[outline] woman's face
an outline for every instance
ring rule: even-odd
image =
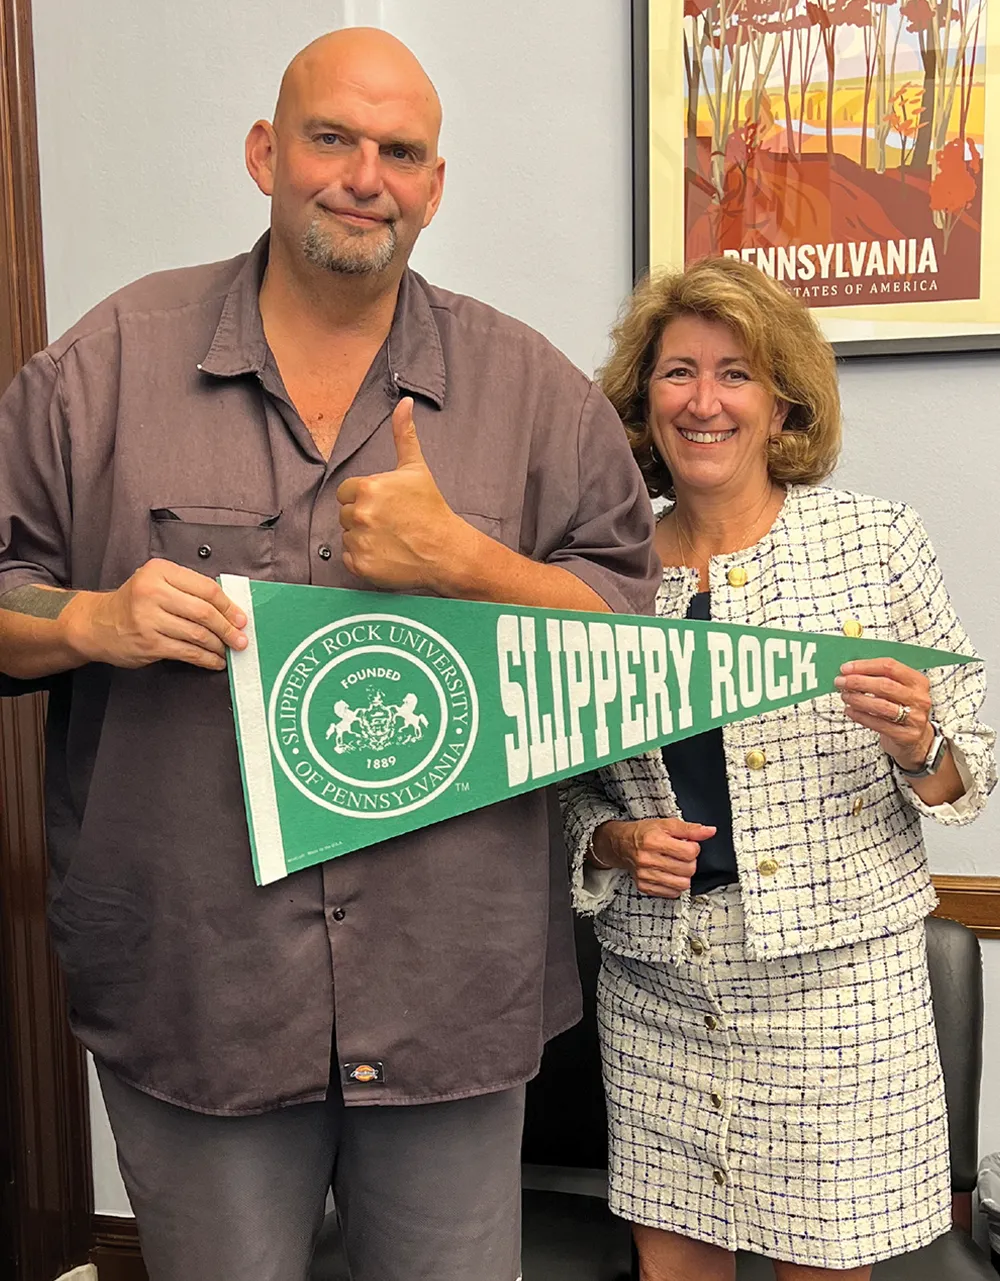
[[[742,346],[733,332],[724,324],[689,315],[672,320],[663,331],[649,389],[650,423],[654,441],[672,476],[678,495],[721,494],[734,498],[760,491],[767,483],[766,441],[780,432],[788,406],[768,393],[753,377]]]

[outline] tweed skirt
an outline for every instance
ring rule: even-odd
[[[609,1201],[613,1212],[634,1223],[664,1229],[731,1250],[746,1250],[787,1262],[837,1269],[858,1267],[919,1248],[949,1229],[951,1213],[948,1137],[943,1083],[931,1007],[923,925],[850,946],[763,962],[747,959],[738,887],[728,886],[693,900],[688,949],[681,964],[652,963],[605,952],[597,997],[609,1118]]]

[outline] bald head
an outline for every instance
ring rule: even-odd
[[[433,154],[428,159],[436,158],[442,115],[440,101],[433,85],[420,63],[410,50],[394,36],[377,28],[358,27],[338,30],[319,37],[297,54],[284,73],[275,110],[274,127],[280,133],[284,121],[300,119],[303,106],[320,100],[334,85],[342,85],[358,93],[370,103],[394,102],[415,121],[419,121],[427,136],[433,140]]]
[[[271,198],[271,245],[268,272],[321,272],[328,285],[331,277],[365,276],[389,292],[397,286],[419,233],[432,221],[442,197],[445,163],[437,153],[442,110],[435,89],[414,55],[396,38],[378,29],[351,28],[324,35],[299,52],[284,74],[273,122],[257,121],[246,138],[247,167],[260,189]]]

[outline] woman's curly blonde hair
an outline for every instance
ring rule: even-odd
[[[768,470],[777,483],[817,484],[828,476],[838,462],[841,438],[841,411],[834,353],[807,308],[782,286],[755,266],[734,258],[718,257],[699,260],[683,271],[658,273],[639,282],[612,333],[612,354],[598,373],[598,380],[622,420],[651,496],[672,494],[672,478],[653,443],[649,420],[649,386],[664,328],[680,315],[691,315],[727,325],[741,343],[754,376],[772,394],[789,405],[781,434],[772,438],[768,446]]]

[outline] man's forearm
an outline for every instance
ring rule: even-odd
[[[63,612],[78,593],[60,589],[29,585],[13,589],[0,596],[0,672],[16,679],[31,680],[80,667],[85,660],[70,644]]]
[[[496,603],[597,612],[611,612],[603,598],[577,576],[561,567],[532,561],[469,526],[469,533],[442,567],[435,588],[440,595],[458,599],[487,601]]]

